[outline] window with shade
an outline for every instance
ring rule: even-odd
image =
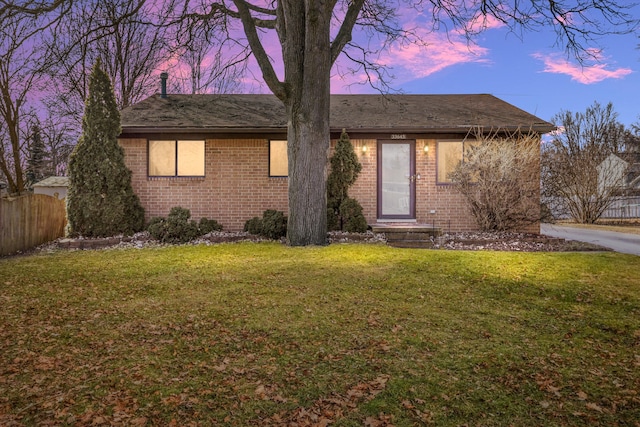
[[[269,177],[288,177],[288,165],[287,142],[286,140],[269,140]]]
[[[149,140],[149,176],[156,177],[205,177],[205,141],[201,140]]]

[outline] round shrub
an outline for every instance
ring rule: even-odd
[[[173,221],[178,223],[187,222],[191,216],[190,211],[191,210],[180,207],[173,207],[170,211],[168,218],[169,221]]]
[[[269,209],[263,212],[263,218],[254,217],[247,221],[244,226],[244,231],[253,234],[262,236],[270,239],[277,240],[285,236],[286,236],[287,226],[287,218],[283,212]]]
[[[198,223],[200,235],[204,235],[216,231],[221,231],[223,228],[223,226],[213,219],[201,218],[199,224]]]
[[[262,230],[261,235],[274,240],[277,240],[285,236],[286,236],[287,226],[287,218],[282,212],[274,210],[267,210],[263,213],[262,224]]]
[[[193,220],[189,221],[191,215],[189,210],[181,207],[173,207],[167,218],[152,218],[147,227],[147,229],[152,237],[157,240],[164,243],[186,243],[208,232],[221,230],[222,226],[215,221],[204,218],[200,220],[200,225]]]
[[[260,235],[262,230],[262,220],[258,217],[254,217],[248,220],[247,220],[244,226],[244,231],[255,235]]]

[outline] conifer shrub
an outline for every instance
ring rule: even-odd
[[[327,180],[327,226],[329,231],[365,232],[367,228],[366,220],[362,212],[362,208],[358,201],[348,196],[348,188],[355,183],[362,168],[347,133],[343,130],[330,161],[330,171]]]
[[[202,218],[199,223],[190,219],[191,215],[190,210],[180,207],[173,207],[167,218],[157,217],[152,218],[147,227],[149,234],[155,239],[164,243],[186,243],[193,240],[198,237],[213,231],[218,231],[222,230],[222,226],[216,221]]]
[[[341,230],[340,221],[340,217],[337,211],[333,208],[327,208],[327,227],[329,231],[337,231]]]
[[[366,219],[363,214],[363,208],[356,199],[348,198],[342,202],[339,209],[343,224],[342,226],[342,230],[348,232],[366,232],[368,226]]]
[[[69,164],[69,187],[67,199],[68,234],[72,236],[99,237],[107,237],[122,234],[132,234],[142,230],[144,226],[144,211],[131,185],[131,171],[126,167],[123,150],[118,144],[117,139],[120,133],[120,117],[111,83],[108,76],[101,68],[99,61],[93,68],[89,81],[89,93],[82,122],[82,134],[70,157]]]
[[[283,212],[269,209],[264,211],[262,218],[254,217],[247,221],[244,226],[244,231],[253,234],[262,236],[270,239],[277,240],[285,236],[286,236],[287,226],[287,218]]]

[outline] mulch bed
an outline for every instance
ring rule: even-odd
[[[549,237],[535,234],[517,233],[446,233],[433,240],[435,249],[452,250],[486,250],[536,252],[587,251],[610,251],[606,248],[591,244]],[[121,236],[106,238],[62,238],[43,245],[29,252],[33,253],[52,252],[60,250],[93,250],[109,248],[137,248],[169,246],[153,240],[146,231],[132,236]],[[188,243],[212,245],[210,244],[231,243],[246,241],[258,242],[269,240],[262,237],[243,232],[213,232]],[[364,233],[355,233],[333,232],[329,233],[329,243],[362,243],[385,244],[386,240],[384,234],[370,232]]]

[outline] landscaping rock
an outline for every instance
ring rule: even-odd
[[[520,233],[446,233],[431,240],[433,249],[452,250],[487,250],[529,252],[589,251],[608,251],[609,249],[591,244],[571,241],[534,234]],[[62,238],[36,248],[33,252],[52,252],[58,250],[78,250],[116,248],[138,248],[170,246],[158,242],[151,238],[148,232],[143,232],[130,236],[115,236],[110,238],[94,239],[79,238],[75,239]],[[189,243],[191,245],[205,244],[206,245],[247,241],[256,242],[269,241],[263,237],[243,232],[234,232],[216,231],[203,236]],[[332,232],[328,233],[328,242],[334,244],[345,243],[357,243],[386,244],[386,239],[383,233],[374,233],[369,231],[365,233]]]

